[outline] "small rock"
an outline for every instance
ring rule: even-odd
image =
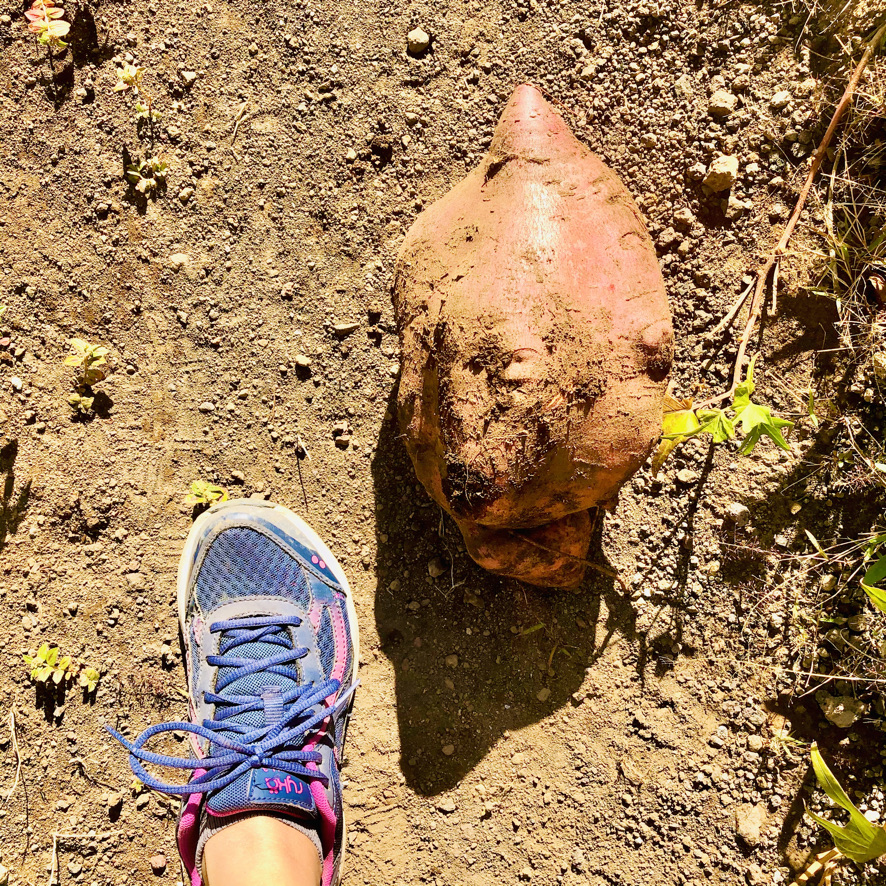
[[[333,330],[336,335],[344,337],[350,334],[358,329],[360,324],[357,322],[351,321],[353,322],[338,323],[333,326]]]
[[[873,355],[873,365],[875,377],[881,382],[886,382],[886,352],[878,352]]]
[[[127,573],[125,577],[130,587],[134,589],[140,589],[144,587],[146,580],[144,574],[137,572],[132,573]]]
[[[689,469],[682,469],[677,474],[677,479],[681,484],[690,485],[698,479],[698,473]]]
[[[729,189],[735,183],[738,173],[738,158],[733,155],[721,155],[712,161],[704,178],[704,184],[714,192],[719,192]]]
[[[145,809],[149,804],[151,799],[149,794],[144,793],[137,798],[135,803],[136,809],[140,811]]]
[[[835,590],[837,583],[837,576],[830,574],[823,574],[820,578],[819,584],[822,591],[829,592]]]
[[[582,848],[577,848],[573,854],[571,860],[571,865],[574,871],[579,874],[584,873],[586,865],[586,858]]]
[[[311,358],[303,354],[299,354],[294,358],[294,362],[297,367],[305,369],[310,367],[312,364]]]
[[[581,79],[587,81],[592,80],[596,73],[596,65],[586,65],[582,70],[580,74]]]
[[[781,110],[787,107],[790,102],[792,97],[790,91],[782,90],[775,93],[770,100],[770,107],[774,110]]]
[[[180,72],[180,77],[182,81],[186,88],[191,88],[198,78],[196,72],[184,70]]]
[[[249,54],[254,57],[259,53],[259,47],[254,41],[248,48]]]
[[[764,744],[763,739],[760,735],[753,734],[748,737],[747,745],[749,750],[755,752],[760,752],[762,749]]]
[[[674,88],[677,94],[687,99],[691,98],[693,94],[693,80],[691,76],[687,74],[683,74],[674,82]]]
[[[684,207],[675,211],[673,217],[674,223],[682,227],[687,227],[691,226],[695,219],[694,215],[690,209]]]
[[[445,657],[445,665],[450,668],[457,668],[459,661],[457,654],[450,654]]]
[[[442,747],[442,753],[446,756],[452,756],[455,751],[455,746],[452,744],[448,744]]]
[[[819,704],[826,718],[835,726],[845,729],[851,726],[866,713],[866,705],[851,696],[830,696],[825,691],[821,691],[816,694],[816,700]]]
[[[357,160],[358,155],[355,149],[351,147],[347,150],[346,155],[346,161],[351,163]]]
[[[407,34],[407,46],[408,52],[412,55],[419,55],[428,49],[430,42],[430,37],[422,28],[416,28]]]
[[[211,413],[215,411],[215,404],[210,401],[205,401],[200,404],[198,408],[201,413]]]
[[[725,212],[727,219],[733,221],[738,219],[748,207],[744,201],[737,198],[734,194],[730,194],[727,203],[726,212]]]
[[[73,860],[67,864],[67,869],[70,874],[74,877],[78,877],[81,873],[83,868],[81,863]]]
[[[109,793],[107,800],[107,805],[110,812],[115,813],[121,810],[123,803],[123,796],[120,792]]]
[[[545,702],[549,698],[551,694],[551,690],[547,687],[543,687],[537,694],[537,699],[541,702]]]
[[[194,189],[191,187],[185,187],[181,189],[178,195],[178,199],[180,200],[182,204],[186,204],[191,198],[194,194]]]
[[[16,376],[12,376],[9,380],[10,384],[14,391],[21,392],[23,387],[22,379]]]
[[[711,115],[718,117],[728,117],[735,110],[738,101],[737,96],[726,90],[721,89],[714,92],[709,101],[708,110]]]
[[[186,253],[176,253],[171,255],[170,255],[168,260],[170,265],[174,271],[178,272],[189,263],[190,263],[191,259],[190,255]]]
[[[155,875],[160,875],[165,871],[167,864],[167,860],[164,854],[159,853],[150,859],[150,862],[152,870]]]
[[[427,566],[429,575],[433,578],[441,577],[446,571],[446,566],[440,557],[435,557],[429,561]]]
[[[761,830],[766,818],[765,808],[760,804],[756,805],[742,804],[735,809],[735,826],[737,834],[748,847],[756,847],[761,842]]]
[[[746,525],[750,519],[751,513],[749,509],[743,504],[739,502],[734,502],[729,504],[726,510],[726,517],[740,527]]]
[[[438,810],[448,814],[456,811],[456,805],[453,799],[449,798],[444,798],[437,806]]]

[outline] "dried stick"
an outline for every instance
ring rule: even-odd
[[[863,73],[886,33],[886,22],[879,27],[867,45],[865,51],[848,81],[845,91],[833,114],[827,129],[813,156],[810,168],[791,215],[775,248],[762,266],[756,273],[756,280],[748,318],[740,343],[734,368],[732,386],[729,393],[733,393],[741,380],[747,348],[762,311],[766,286],[770,273],[774,272],[773,286],[777,286],[777,267],[786,249],[809,195],[814,180],[821,166],[839,123],[850,103]],[[746,293],[742,293],[741,303],[747,298]]]

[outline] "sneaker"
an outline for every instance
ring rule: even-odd
[[[132,743],[110,727],[109,732],[129,750],[132,771],[148,788],[183,797],[178,829],[179,850],[193,886],[202,886],[202,851],[209,836],[245,815],[271,814],[312,838],[322,860],[322,886],[335,886],[340,880],[345,839],[339,769],[356,685],[354,678],[358,660],[358,630],[352,597],[342,568],[314,531],[288,509],[270,503],[241,499],[218,504],[196,519],[187,540],[178,571],[178,611],[185,646],[191,723],[173,722],[149,727]],[[189,732],[194,758],[181,759],[147,751],[146,744],[155,736],[168,732]],[[145,763],[194,771],[187,784],[167,784],[148,772]]]

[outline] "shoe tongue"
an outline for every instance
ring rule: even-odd
[[[207,810],[214,815],[227,815],[261,806],[272,806],[304,818],[312,818],[318,813],[309,782],[286,771],[269,767],[248,770],[223,789],[212,793],[207,798]],[[223,697],[258,696],[262,703],[259,708],[229,717],[225,722],[255,728],[274,725],[284,716],[283,694],[299,686],[299,681],[278,673],[261,672],[240,677],[228,684],[220,693]],[[229,654],[244,659],[263,660],[279,654],[285,647],[277,644],[259,640],[235,646]],[[223,667],[218,670],[217,683],[226,680],[236,672],[237,668]],[[224,747],[216,746],[213,753],[225,753]],[[299,663],[295,662],[289,666],[298,669]]]
[[[227,815],[263,807],[272,807],[277,811],[284,811],[302,819],[311,820],[319,815],[309,783],[297,776],[282,770],[271,768],[258,768],[249,770],[226,787],[209,795],[206,802],[209,813],[216,815]]]

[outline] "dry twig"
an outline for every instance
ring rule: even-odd
[[[835,110],[825,133],[813,156],[810,168],[791,215],[775,248],[757,271],[749,313],[740,342],[734,367],[732,385],[726,396],[731,395],[741,381],[748,344],[762,312],[767,282],[772,273],[772,297],[775,304],[779,265],[807,200],[814,180],[821,166],[837,128],[852,99],[862,75],[873,55],[886,35],[886,23],[883,23],[867,43],[865,51],[850,77],[843,95]],[[737,316],[748,295],[749,287],[742,294],[718,326],[718,330],[728,327]]]

